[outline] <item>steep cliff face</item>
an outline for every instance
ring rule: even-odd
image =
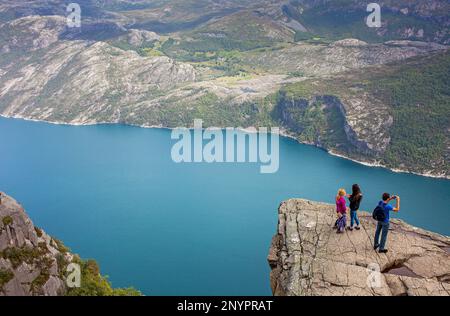
[[[316,95],[310,98],[302,98],[290,97],[282,92],[278,98],[274,113],[282,126],[303,140],[306,133],[310,132],[311,126],[317,123],[317,117],[309,117],[312,111],[318,111],[328,124],[318,124],[314,134],[308,135],[307,142],[323,147],[328,150],[340,150],[346,153],[355,151],[372,159],[378,157],[384,153],[390,141],[389,129],[393,123],[393,118],[389,113],[389,109],[384,103],[372,101],[372,106],[366,108],[361,97],[355,98],[347,97],[344,104],[340,98],[330,95]]]
[[[52,238],[39,228],[35,227],[30,219],[26,214],[23,208],[13,199],[2,194],[0,209],[0,295],[12,295],[16,296],[31,295],[44,295],[48,296],[61,295],[66,292],[66,288],[62,273],[68,263],[72,261],[73,255],[67,252],[58,241]]]
[[[22,206],[12,198],[0,192],[0,296],[55,296],[59,295],[80,296],[141,296],[140,292],[132,288],[112,288],[111,284],[100,272],[98,265],[94,260],[83,260],[77,255],[70,253],[67,247],[60,241],[48,235],[41,229],[35,226],[25,212]]]
[[[346,99],[344,104],[338,97],[325,95],[319,98],[323,102],[330,107],[335,107],[342,115],[345,119],[344,124],[344,128],[347,140],[352,145],[357,148],[359,153],[370,156],[377,156],[384,153],[390,141],[389,130],[393,123],[393,118],[389,114],[389,110],[387,106],[379,102],[372,102],[372,107],[365,108],[362,104],[364,101],[364,97]]]
[[[332,227],[335,220],[335,209],[333,205],[298,199],[292,199],[282,203],[279,208],[279,221],[277,234],[273,238],[268,257],[269,263],[272,269],[270,276],[272,290],[274,295],[302,296],[319,295],[376,295],[397,296],[406,295],[410,296],[421,295],[450,295],[450,238],[411,226],[400,220],[393,219],[388,237],[388,254],[380,254],[373,250],[373,237],[376,224],[369,213],[361,212],[360,217],[362,227],[360,231],[349,231],[338,235]]]

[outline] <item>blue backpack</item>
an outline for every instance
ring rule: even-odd
[[[380,221],[384,221],[386,219],[386,215],[384,207],[382,205],[378,205],[374,210],[372,216],[375,220]]]

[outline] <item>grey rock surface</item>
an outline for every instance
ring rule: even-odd
[[[332,227],[335,220],[335,206],[333,205],[299,199],[291,199],[282,203],[279,208],[279,220],[277,233],[273,238],[268,257],[269,263],[272,269],[270,275],[272,294],[283,296],[355,295],[376,296],[401,296],[450,295],[450,238],[414,227],[398,219],[392,219],[387,245],[389,252],[382,255],[373,250],[373,239],[376,223],[368,212],[360,212],[361,230],[347,231],[343,234],[337,234]]]

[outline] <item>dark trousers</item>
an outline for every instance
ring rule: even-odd
[[[378,221],[378,222],[375,234],[374,242],[374,246],[379,246],[379,250],[384,250],[387,239],[388,232],[389,228],[389,222],[386,223],[381,221]],[[380,231],[381,233],[381,241],[380,238]]]

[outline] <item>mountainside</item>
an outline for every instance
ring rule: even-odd
[[[404,62],[372,67],[368,70],[360,70],[344,73],[328,79],[310,79],[286,86],[280,90],[277,96],[276,116],[291,134],[303,141],[309,142],[355,159],[383,165],[393,168],[449,177],[450,171],[450,132],[448,128],[450,124],[450,55],[447,51],[429,56],[409,59]]]
[[[376,42],[397,39],[419,40],[449,44],[450,37],[448,33],[450,5],[447,1],[429,1],[415,0],[405,1],[385,0],[375,2],[381,6],[381,28],[367,28],[364,24],[364,19],[367,15],[366,6],[374,1],[348,0],[335,1],[331,0],[299,0],[289,2],[285,7],[290,16],[307,26],[308,32],[315,36],[319,35],[328,38],[343,38],[351,36],[372,42]],[[298,38],[305,38],[308,33],[300,33]]]
[[[332,229],[335,219],[335,206],[327,204],[298,199],[292,199],[282,203],[279,208],[279,219],[277,233],[273,238],[268,258],[272,270],[270,276],[273,295],[302,296],[321,295],[342,296],[362,295],[375,296],[421,296],[450,295],[450,238],[411,226],[400,220],[392,219],[387,245],[390,251],[386,254],[380,254],[373,250],[373,239],[376,223],[368,213],[361,212],[359,216],[361,223],[361,230],[347,231],[343,234],[338,234]]]
[[[101,276],[96,262],[92,260],[84,261],[77,256],[69,252],[62,242],[50,236],[34,225],[21,206],[14,199],[0,192],[0,296],[27,296],[31,295],[46,296],[69,295],[141,295],[135,289],[112,289],[107,279]],[[78,264],[81,271],[81,288],[68,288],[66,278],[70,275],[66,268],[72,263]]]
[[[297,38],[313,38],[319,36],[337,40],[349,37],[356,37],[362,40],[380,42],[395,39],[403,39],[431,41],[449,44],[450,36],[448,31],[450,6],[447,0],[384,0],[376,2],[382,7],[382,27],[377,29],[365,28],[366,6],[373,1],[359,0],[274,0],[245,1],[231,0],[218,1],[210,0],[162,0],[158,1],[148,0],[81,0],[77,2],[82,6],[86,19],[91,22],[98,18],[107,21],[117,22],[126,27],[144,29],[166,34],[204,28],[204,24],[220,25],[234,19],[235,14],[249,15],[255,13],[264,18],[268,18],[275,29],[285,29],[297,34]],[[64,15],[66,7],[70,0],[9,1],[3,0],[0,4],[0,19],[7,21],[27,15]]]
[[[66,27],[65,9],[69,1],[0,1],[0,115],[74,124],[123,123],[144,126],[191,126],[195,118],[204,119],[204,126],[279,126],[287,133],[306,143],[311,143],[343,156],[396,169],[444,177],[450,177],[449,92],[448,49],[449,13],[447,1],[381,1],[384,25],[379,29],[370,29],[364,25],[366,2],[359,0],[326,1],[299,0],[295,1],[266,0],[260,1],[146,1],[79,1],[82,8],[82,28]],[[415,71],[416,64],[422,71]]]

